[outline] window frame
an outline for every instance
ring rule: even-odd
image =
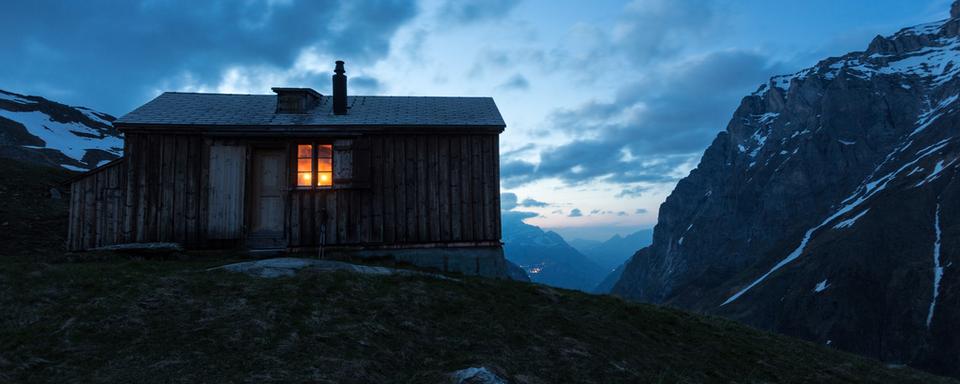
[[[295,190],[327,190],[334,189],[334,155],[333,142],[324,140],[315,140],[313,141],[297,141],[294,145],[294,178],[293,182]],[[311,173],[309,186],[299,185],[299,176],[301,172],[299,168],[299,162],[301,159],[299,150],[301,145],[311,145]],[[318,176],[320,172],[318,168],[319,162],[319,146],[325,145],[330,147],[330,185],[319,185],[319,178]]]

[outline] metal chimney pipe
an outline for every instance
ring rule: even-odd
[[[345,72],[344,67],[344,61],[336,61],[335,73],[332,77],[333,87],[333,113],[336,115],[345,115],[347,112],[347,76],[344,75]]]

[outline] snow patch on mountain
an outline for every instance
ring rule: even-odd
[[[840,222],[833,227],[835,229],[842,229],[852,227],[858,219],[865,215],[870,209],[868,208],[863,211],[855,216],[849,219]]]
[[[815,286],[814,291],[815,293],[819,293],[827,289],[830,285],[827,279],[824,279]]]
[[[73,122],[69,123],[62,123],[55,121],[48,115],[40,111],[22,112],[16,112],[4,110],[0,110],[0,116],[20,123],[27,129],[29,133],[41,139],[45,144],[44,148],[56,149],[73,160],[82,161],[83,157],[88,150],[97,149],[119,156],[122,154],[123,142],[120,137],[104,136],[96,130],[83,124]],[[29,148],[38,148],[35,146],[23,146]]]
[[[773,273],[801,256],[814,233],[829,223],[855,209],[887,187],[890,181],[896,178],[903,170],[914,167],[916,163],[933,154],[947,145],[952,140],[948,138],[919,151],[915,158],[893,171],[877,179],[871,179],[872,175],[865,180],[855,192],[843,201],[844,205],[816,226],[807,230],[798,247],[765,273],[744,288],[729,297],[720,306],[724,306],[736,300],[748,291],[763,281]],[[895,157],[913,143],[908,140],[896,148],[887,156],[888,160]],[[875,173],[887,163],[883,161],[874,172]]]
[[[939,295],[940,285],[943,275],[943,269],[940,258],[941,250],[941,244],[942,230],[940,225],[941,207],[938,202],[936,209],[934,225],[935,235],[935,240],[933,250],[933,261],[934,265],[933,270],[934,275],[933,282],[933,290],[932,297],[926,320],[926,325],[929,329],[933,318],[936,304]]]

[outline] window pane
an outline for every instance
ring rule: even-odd
[[[331,186],[332,184],[332,173],[330,172],[318,172],[318,185],[321,186]]]
[[[303,145],[298,145],[298,157],[301,158],[311,158],[312,156],[312,145],[306,144],[301,144]]]
[[[332,157],[332,145],[327,144],[329,145],[318,145],[318,158],[328,158]]]
[[[309,157],[305,159],[300,159],[298,160],[297,171],[300,172],[308,172],[312,170],[312,161]]]
[[[333,171],[332,170],[332,159],[328,158],[319,158],[318,161],[318,171],[325,172]]]
[[[297,186],[311,186],[311,172],[298,172],[297,182]]]

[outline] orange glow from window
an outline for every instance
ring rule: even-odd
[[[306,158],[308,159],[312,157],[312,145],[306,144],[301,144],[303,145],[298,145],[298,158]]]
[[[312,186],[312,163],[313,149],[312,145],[307,144],[305,145],[298,145],[297,156],[297,186],[306,187]]]
[[[312,186],[311,179],[311,173],[309,172],[298,172],[297,185],[298,186],[305,186],[307,187]]]
[[[321,186],[332,186],[332,173],[330,172],[318,172],[318,185]]]
[[[333,185],[332,168],[332,160],[333,154],[332,145],[326,144],[316,146],[316,158],[314,156],[314,146],[309,144],[301,144],[297,146],[297,178],[296,185],[299,187],[312,187],[316,186],[327,187]],[[317,169],[313,169],[313,160],[316,159],[317,165]],[[316,172],[316,182],[314,179],[313,173]]]
[[[318,171],[323,172],[328,172],[332,171],[332,159],[328,158],[318,158]]]

